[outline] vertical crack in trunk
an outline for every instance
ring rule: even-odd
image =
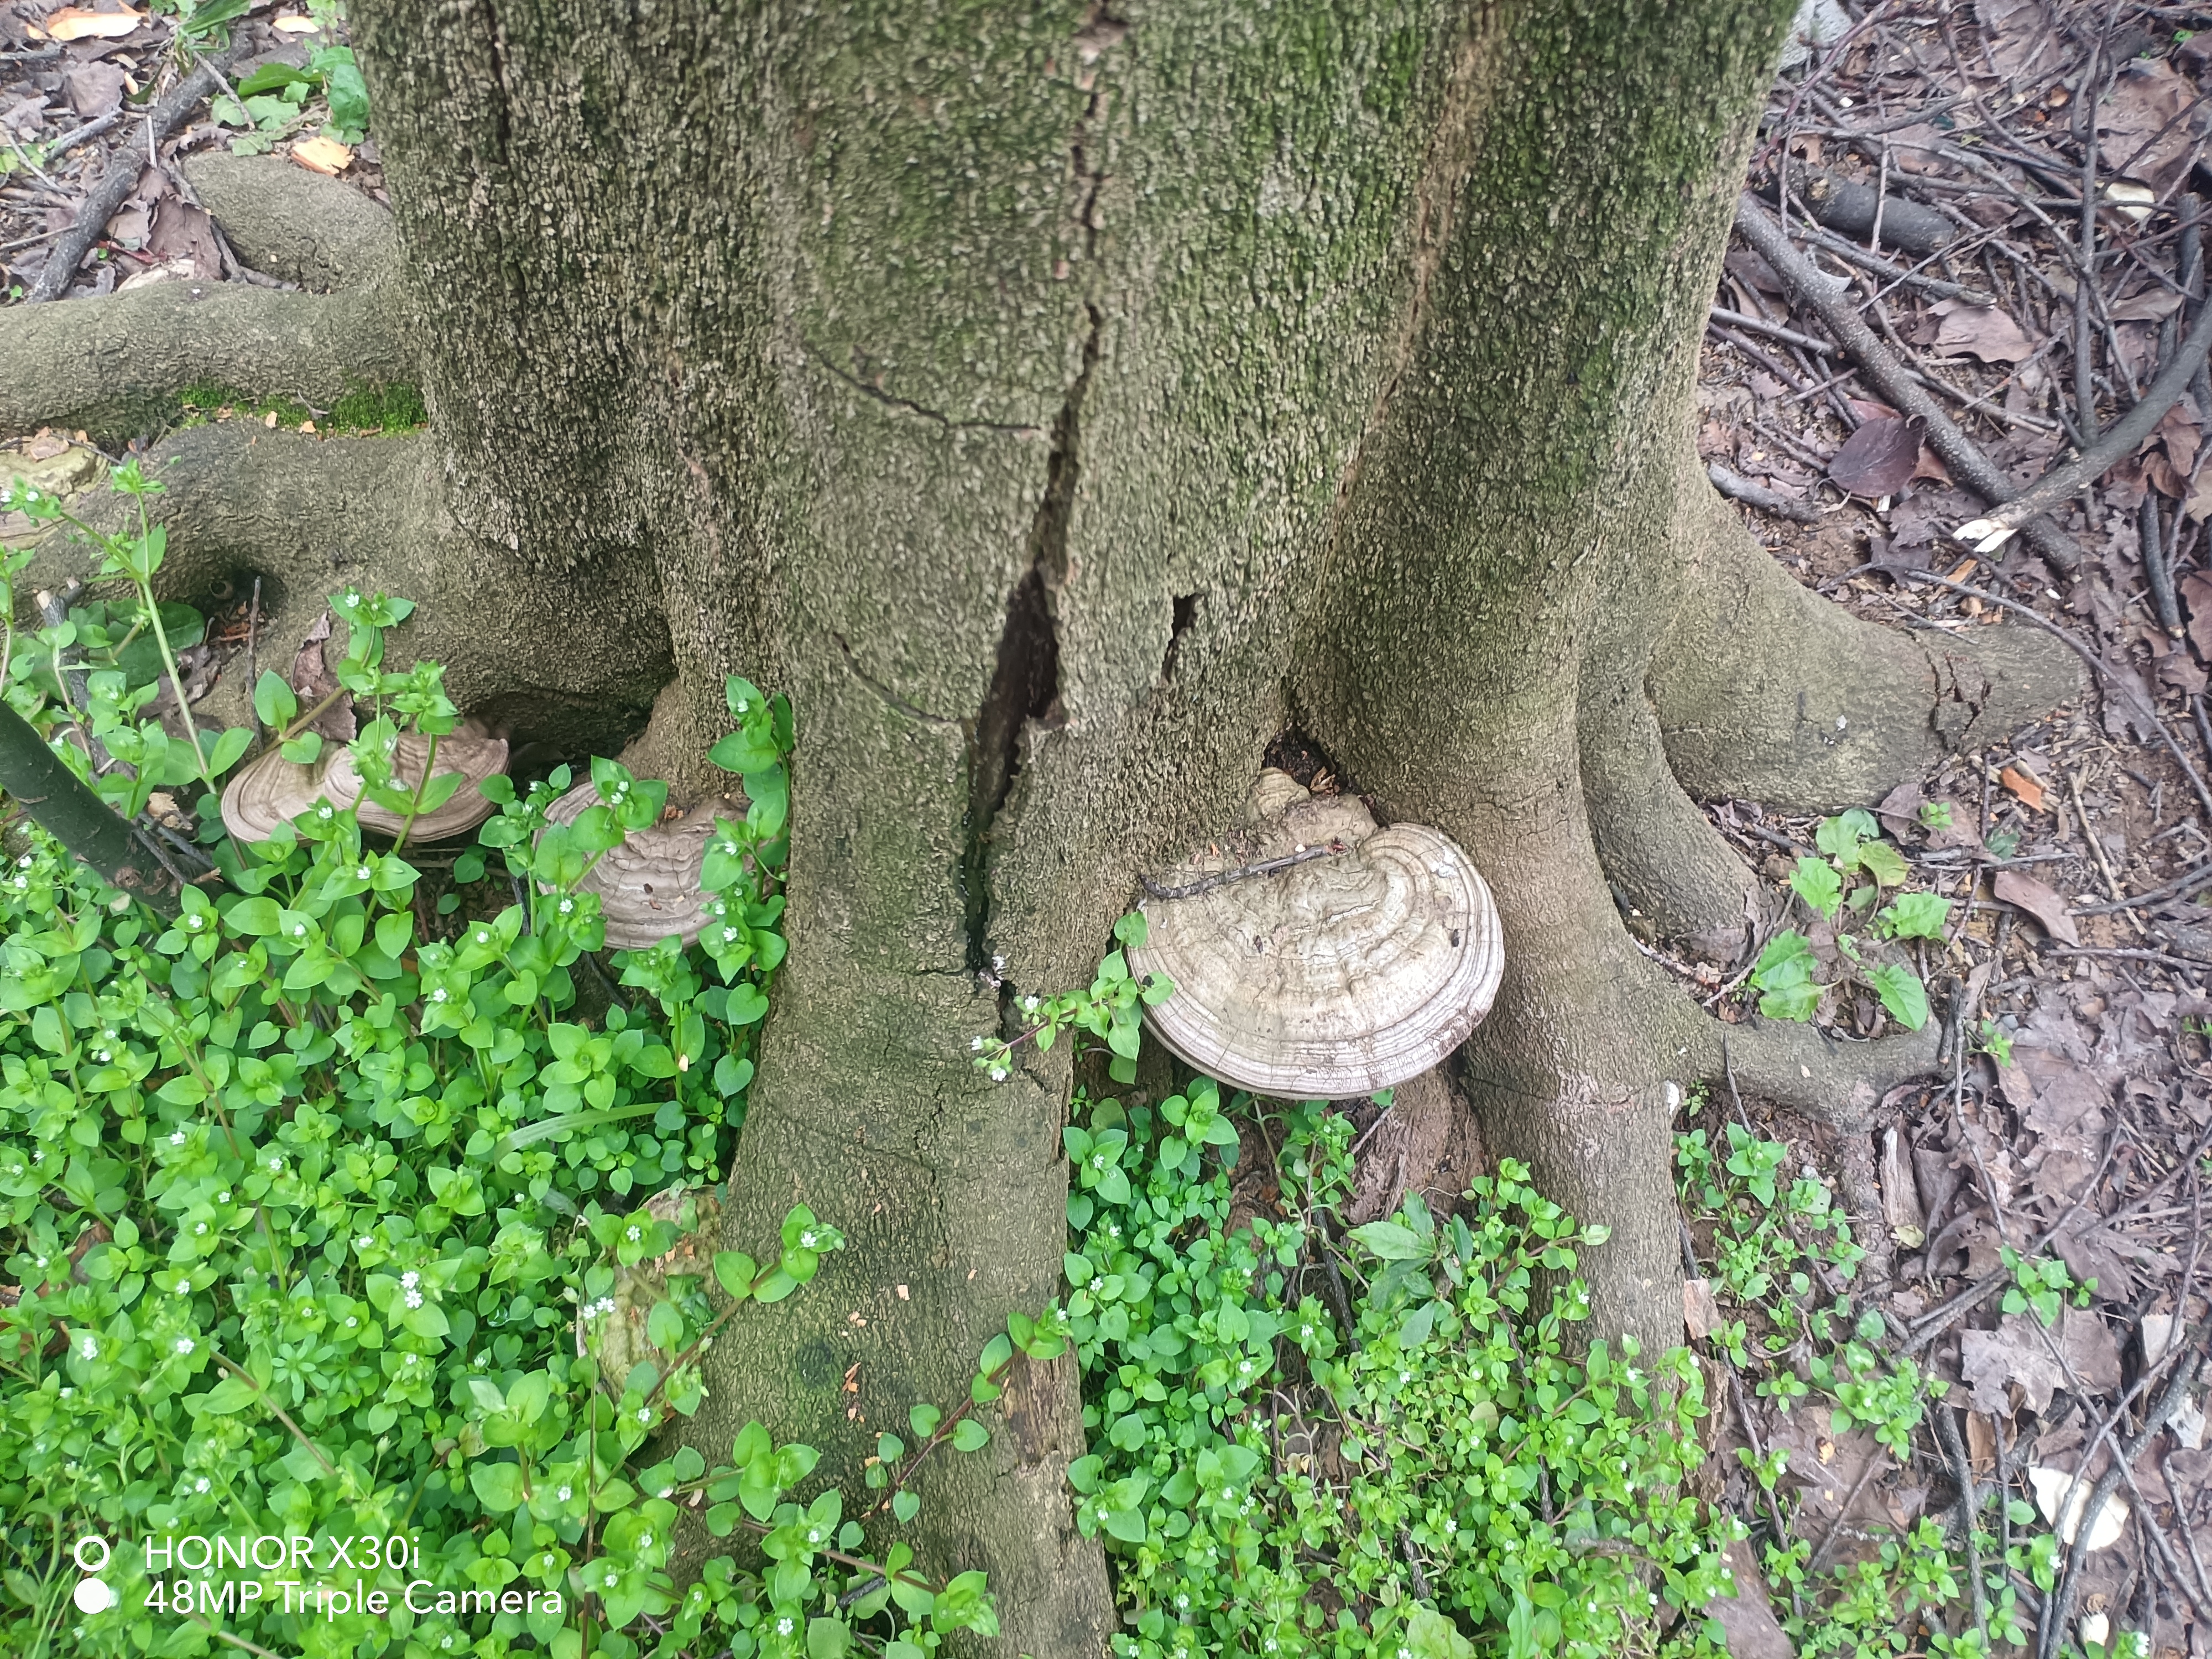
[[[980,974],[990,964],[988,853],[994,831],[1019,768],[1019,740],[1024,723],[1052,717],[1059,696],[1059,648],[1053,613],[1053,599],[1067,575],[1066,536],[1079,465],[1078,449],[1080,410],[1099,355],[1103,319],[1097,306],[1085,306],[1090,325],[1079,369],[1054,424],[1046,483],[1029,536],[1030,567],[1010,594],[991,684],[969,731],[969,804],[961,878],[964,903],[968,968]]]

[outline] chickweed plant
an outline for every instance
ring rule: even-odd
[[[751,1305],[801,1293],[843,1236],[800,1204],[754,1256],[725,1250],[640,1310],[651,1355],[610,1376],[592,1355],[627,1270],[669,1253],[696,1207],[684,1195],[726,1175],[779,963],[792,709],[736,678],[717,760],[741,772],[750,810],[719,824],[702,872],[713,915],[700,944],[612,954],[620,995],[591,1018],[578,1002],[580,959],[603,944],[597,897],[579,885],[597,859],[659,816],[665,787],[594,760],[597,803],[564,826],[544,811],[571,781],[566,767],[522,792],[493,779],[497,811],[454,872],[466,884],[500,862],[499,902],[422,908],[407,851],[325,801],[259,844],[225,837],[213,793],[252,734],[175,735],[148,715],[156,684],[175,685],[185,619],[152,603],[161,532],[142,516],[119,538],[83,526],[135,595],[4,645],[4,696],[119,812],[140,811],[153,787],[198,786],[198,846],[211,870],[167,921],[131,902],[27,821],[12,824],[0,890],[0,1652],[22,1658],[149,1654],[694,1656],[924,1658],[955,1632],[994,1632],[996,1613],[980,1572],[925,1577],[899,1534],[918,1507],[904,1485],[921,1458],[988,1443],[974,1410],[1008,1366],[1064,1350],[1060,1316],[1016,1317],[981,1356],[969,1400],[895,1449],[870,1472],[896,1492],[881,1516],[850,1517],[817,1452],[750,1423],[714,1462],[667,1431],[706,1397],[699,1359]],[[353,750],[370,794],[411,822],[451,781],[405,782],[389,763],[400,732],[435,738],[458,723],[435,664],[383,666],[406,601],[349,589],[331,598],[350,635],[340,678],[363,721]],[[680,1589],[670,1567],[679,1505],[740,1547],[704,1560]],[[304,745],[293,693],[271,675],[258,697],[283,743]],[[126,465],[114,482],[140,507],[159,488]],[[68,521],[58,502],[21,492],[7,504]]]

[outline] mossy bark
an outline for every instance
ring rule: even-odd
[[[1719,1031],[1632,948],[1613,894],[1724,952],[1753,889],[1676,780],[1807,805],[1864,799],[1933,753],[2070,690],[2041,641],[1993,629],[1943,659],[1807,597],[1752,544],[1690,465],[1690,377],[1755,108],[1790,9],[1787,0],[1396,4],[754,8],[384,1],[356,17],[404,249],[405,334],[434,424],[420,459],[349,459],[405,479],[364,518],[436,566],[421,623],[441,641],[467,638],[474,584],[504,596],[465,682],[529,727],[532,686],[641,715],[648,672],[667,679],[647,749],[681,793],[701,786],[726,672],[789,690],[798,708],[789,940],[726,1213],[731,1246],[757,1249],[799,1199],[851,1236],[807,1291],[737,1325],[692,1435],[713,1457],[748,1417],[823,1447],[844,1480],[913,1401],[957,1399],[987,1337],[1060,1291],[1067,1073],[1055,1055],[994,1088],[970,1066],[970,1042],[1006,1030],[1009,998],[1085,979],[1139,872],[1228,823],[1272,736],[1295,719],[1379,807],[1459,837],[1498,892],[1510,965],[1496,1008],[1459,1062],[1490,1148],[1529,1158],[1549,1193],[1614,1233],[1593,1259],[1596,1332],[1678,1341],[1668,1091],[1719,1066]],[[932,1559],[990,1571],[1011,1655],[1097,1655],[1115,1625],[1102,1557],[1073,1530],[1062,1470],[1083,1439],[1074,1376],[1043,1367],[994,1414],[991,1449],[930,1466],[921,1531]],[[1745,1082],[1847,1115],[1929,1048],[1875,1055],[1738,1027],[1730,1056]],[[215,514],[190,546],[281,550],[280,527]]]

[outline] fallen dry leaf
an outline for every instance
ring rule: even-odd
[[[2178,292],[2160,289],[2149,289],[2109,307],[2108,314],[2114,322],[2154,322],[2162,320],[2182,305],[2183,296]]]
[[[294,159],[311,170],[333,176],[343,171],[352,160],[352,152],[349,148],[331,139],[319,137],[295,143],[292,151]]]
[[[2068,1386],[2067,1368],[2094,1392],[2118,1389],[2121,1380],[2120,1358],[2110,1329],[2101,1317],[2085,1310],[2066,1310],[2057,1328],[2045,1330],[2033,1315],[2006,1316],[1996,1331],[1966,1331],[1961,1335],[1961,1376],[1972,1390],[1972,1408],[1994,1419],[2010,1416],[2008,1382],[2021,1387],[2023,1406],[2039,1415],[2047,1410],[2054,1390]]]
[[[2044,793],[2041,784],[2019,769],[2008,767],[2001,770],[1999,781],[2005,789],[2033,810],[2043,810]]]
[[[308,34],[319,32],[319,26],[312,17],[292,15],[275,19],[272,25],[276,31],[289,34]]]
[[[1684,1280],[1683,1292],[1686,1329],[1692,1340],[1704,1340],[1723,1323],[1710,1279],[1701,1279]]]
[[[1964,352],[1987,362],[2018,362],[2033,355],[2035,346],[2008,313],[1997,307],[1975,307],[1955,300],[1942,301],[1930,309],[1942,320],[1933,343],[1940,349]]]
[[[112,64],[98,61],[73,66],[64,73],[64,87],[74,111],[81,120],[89,121],[103,116],[119,106],[126,89],[126,77],[122,69]]]
[[[2188,169],[2199,119],[2191,119],[2191,110],[2198,99],[2197,88],[2165,58],[2138,59],[2129,64],[2098,109],[2099,149],[2107,168],[2147,185],[2154,200]]]
[[[2072,1545],[2095,1480],[2085,1477],[2077,1482],[2072,1472],[2038,1465],[2026,1471],[2044,1517],[2053,1525],[2063,1543]],[[2107,1547],[2122,1537],[2130,1510],[2125,1501],[2116,1493],[2108,1498],[2090,1525],[2085,1548],[2092,1552]],[[2062,1503],[2066,1510],[2062,1519],[2060,1512]]]
[[[118,39],[131,34],[143,20],[143,15],[125,9],[118,12],[98,12],[75,7],[65,7],[51,14],[42,23],[49,38],[58,42],[68,42],[88,38]]]
[[[1707,1616],[1720,1622],[1726,1634],[1724,1648],[1732,1659],[1791,1659],[1796,1650],[1773,1613],[1769,1594],[1746,1542],[1730,1544],[1725,1559],[1735,1592],[1732,1595],[1716,1595],[1706,1607]]]
[[[1849,493],[1877,499],[1896,495],[1911,477],[1918,465],[1923,423],[1916,418],[1906,420],[1869,419],[1846,441],[1829,463],[1829,478]]]
[[[1993,884],[1996,898],[2016,906],[2035,917],[2051,937],[2069,945],[2079,946],[2079,933],[2062,896],[2048,886],[2014,869],[1997,872]]]

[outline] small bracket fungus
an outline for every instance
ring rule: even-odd
[[[1462,850],[1437,830],[1409,823],[1380,828],[1356,799],[1311,796],[1285,774],[1263,771],[1246,805],[1243,856],[1211,855],[1146,886],[1147,944],[1127,953],[1132,973],[1165,975],[1176,990],[1146,1016],[1168,1048],[1206,1074],[1253,1091],[1292,1099],[1352,1097],[1399,1084],[1429,1070],[1463,1041],[1489,1010],[1503,972],[1502,930],[1491,892]]]
[[[289,762],[273,746],[232,776],[222,796],[222,817],[233,836],[242,841],[266,841],[277,827],[325,800],[338,810],[355,807],[361,827],[397,836],[404,824],[401,816],[362,798],[362,784],[349,750],[332,745],[313,765]],[[426,842],[457,834],[477,825],[497,809],[477,786],[484,779],[505,771],[509,745],[472,720],[439,739],[435,763],[438,776],[458,771],[464,780],[441,807],[416,819],[409,830],[410,840]],[[412,732],[399,738],[393,757],[394,783],[411,788],[421,781],[428,739]]]
[[[471,720],[438,739],[434,764],[439,776],[458,770],[465,780],[441,808],[416,818],[409,832],[411,841],[433,841],[472,829],[498,809],[476,786],[485,778],[505,771],[509,744]],[[403,817],[373,801],[361,799],[362,785],[350,750],[340,746],[330,760],[323,786],[336,801],[338,792],[359,802],[357,817],[362,827],[397,835],[403,826]],[[392,757],[393,783],[411,789],[421,781],[428,739],[417,732],[399,737]]]
[[[678,818],[649,830],[631,831],[623,842],[602,855],[578,884],[577,890],[599,895],[606,949],[648,950],[672,934],[687,945],[696,940],[710,919],[706,908],[711,897],[700,888],[705,852],[719,816],[741,820],[748,808],[742,798],[709,799]],[[587,778],[546,809],[550,821],[569,823],[599,799],[596,785]]]

